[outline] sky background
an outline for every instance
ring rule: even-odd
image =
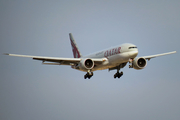
[[[1,0],[0,3],[0,94],[0,119],[3,120],[96,120],[180,120],[180,81],[179,77],[180,65],[180,57],[179,53],[180,49],[180,0],[138,0],[134,1],[130,0],[39,0]],[[147,67],[142,70],[129,69],[128,65],[122,69],[124,75],[119,79],[114,79],[113,76],[116,71],[110,71],[106,70],[94,72],[94,76],[89,80],[84,80],[84,72],[74,70],[67,66],[42,65],[40,61],[36,61],[29,58],[25,58],[13,57],[2,55],[4,53],[11,53],[33,55],[57,57],[73,57],[68,34],[72,33],[81,52],[84,55],[123,43],[132,43],[137,45],[139,52],[138,56],[143,56],[157,54],[176,50],[178,53],[152,59],[147,63]]]

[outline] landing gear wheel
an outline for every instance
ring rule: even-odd
[[[118,72],[114,74],[114,78],[118,77],[119,79],[123,74],[123,72],[120,73]]]
[[[114,74],[114,78],[118,77],[118,72]]]
[[[84,74],[84,79],[88,78],[87,77],[87,73],[85,76]]]
[[[88,78],[89,79],[93,76],[93,72],[88,72],[86,73],[88,74],[84,75],[84,79]]]
[[[123,72],[122,72],[118,74],[118,78],[120,78],[123,74]]]

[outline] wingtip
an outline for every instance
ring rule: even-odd
[[[173,51],[172,53],[177,53],[177,51]]]

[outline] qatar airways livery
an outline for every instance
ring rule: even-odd
[[[84,76],[85,79],[88,78],[90,79],[93,75],[93,72],[97,70],[102,70],[107,69],[112,70],[116,70],[118,71],[114,74],[114,78],[118,77],[119,79],[123,74],[123,72],[119,72],[121,68],[125,67],[128,62],[129,64],[129,68],[133,68],[139,70],[145,68],[147,64],[147,61],[145,60],[151,60],[149,59],[165,55],[176,53],[176,51],[165,53],[153,55],[148,56],[136,57],[138,55],[138,51],[137,47],[133,44],[127,43],[123,44],[107,49],[91,54],[87,56],[82,56],[73,37],[71,33],[69,33],[70,40],[74,57],[75,58],[68,58],[54,57],[34,56],[27,55],[11,54],[6,53],[5,55],[21,57],[28,57],[33,59],[42,61],[43,64],[56,65],[67,65],[71,66],[71,68],[82,71],[87,72]]]

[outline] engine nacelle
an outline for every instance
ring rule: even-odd
[[[85,59],[81,60],[81,62],[79,64],[79,68],[82,70],[90,70],[94,68],[94,61],[90,59]]]
[[[146,67],[147,63],[145,58],[135,58],[132,63],[133,67],[133,68],[138,70],[142,69]]]

